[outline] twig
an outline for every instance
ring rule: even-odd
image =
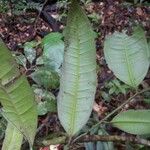
[[[92,126],[93,127],[89,129],[88,132],[85,133],[80,135],[76,138],[74,139],[73,144],[75,142],[83,136],[84,136],[91,132],[91,131],[102,123],[113,115],[127,104],[131,101],[134,100],[132,99],[138,95],[150,90],[150,88],[146,88],[148,89],[145,89],[141,91],[136,93],[128,99],[118,107],[105,117],[96,124]]]
[[[34,28],[36,32],[36,25],[39,19],[44,7],[48,1],[49,0],[45,0],[41,8],[41,10],[40,10],[38,15],[34,23]]]
[[[150,146],[150,141],[145,139],[143,139],[136,137],[138,138],[131,136],[125,136],[109,135],[86,135],[82,137],[81,137],[75,141],[76,142],[72,144],[78,143],[91,142],[101,141],[104,142],[108,141],[106,142],[117,142],[115,141],[122,142],[130,142],[135,144],[139,144],[147,146]],[[45,140],[42,142],[44,145],[45,146],[56,144],[67,144],[67,142],[66,138],[62,137],[63,138],[57,138],[57,140],[55,140],[55,142],[52,140]]]

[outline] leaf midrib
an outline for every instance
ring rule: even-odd
[[[127,70],[129,75],[129,79],[132,85],[132,86],[136,86],[134,79],[131,77],[135,76],[133,75],[132,66],[131,68],[132,64],[130,60],[129,61],[130,58],[129,57],[128,48],[125,46],[127,45],[125,41],[127,40],[123,39],[124,43],[124,49],[125,55],[125,59],[127,66]]]
[[[13,103],[13,100],[11,100],[12,99],[7,91],[3,86],[0,86],[0,88],[2,88],[5,92],[10,100],[9,102],[12,104],[12,106],[16,112],[16,115],[20,123],[21,123],[21,126],[19,125],[20,127],[25,124],[22,122],[21,116],[19,115],[19,113],[16,107],[15,107],[15,104]],[[27,139],[30,139],[31,138],[26,136],[23,131],[20,130],[9,118],[5,118],[8,119]],[[6,117],[8,116],[6,115]],[[7,111],[6,114],[7,114]],[[25,128],[24,129],[25,130]],[[5,112],[4,112],[5,113]],[[30,142],[30,141],[29,142]]]
[[[73,107],[69,107],[71,108],[75,108],[70,110],[72,110],[72,113],[70,113],[70,120],[71,118],[70,122],[71,126],[70,131],[74,132],[75,125],[76,119],[76,112],[78,100],[77,98],[78,94],[79,82],[80,76],[80,72],[79,74],[80,70],[80,37],[78,31],[78,26],[79,26],[77,22],[77,56],[78,54],[77,60],[76,73],[78,74],[76,79],[75,82],[76,83],[74,87],[74,90],[72,91],[75,91],[75,95],[72,100]],[[72,132],[71,134],[73,134]]]
[[[124,123],[143,123],[150,124],[150,120],[149,122],[147,121],[141,121],[143,122],[137,121],[112,121],[111,123],[115,124]]]

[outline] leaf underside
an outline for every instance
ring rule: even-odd
[[[146,134],[150,134],[150,110],[129,110],[125,112],[123,112],[114,117],[112,121],[111,120],[112,125],[126,132],[133,134],[142,135]]]
[[[131,36],[126,35],[125,32],[121,33],[120,32],[116,32],[112,35],[107,37],[104,44],[104,50],[105,58],[108,64],[109,68],[113,71],[117,78],[121,79],[120,80],[133,87],[137,87],[142,81],[146,75],[149,67],[149,60],[148,55],[149,53],[148,46],[144,32],[142,28],[138,27],[137,26],[134,30],[133,35]]]
[[[36,131],[37,123],[37,114],[36,105],[34,99],[34,95],[27,80],[25,76],[20,74],[18,67],[18,66],[14,60],[14,59],[9,51],[2,41],[1,39],[0,42],[0,46],[1,44],[0,51],[0,97],[0,101],[3,107],[3,116],[7,119],[8,123],[15,127],[23,134],[25,138],[29,141],[30,145],[34,144],[33,143]]]
[[[65,48],[64,61],[61,69],[60,89],[58,97],[58,114],[62,125],[68,134],[71,136],[78,132],[86,123],[91,113],[96,89],[96,54],[94,38],[94,33],[92,29],[85,13],[79,5],[75,0],[71,5],[68,16],[67,25],[64,33],[65,41]]]

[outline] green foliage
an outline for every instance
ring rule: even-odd
[[[68,16],[67,24],[64,35],[65,41],[65,50],[64,59],[62,67],[61,77],[60,84],[60,89],[58,97],[58,115],[62,125],[68,134],[71,136],[77,133],[86,123],[91,113],[96,89],[96,54],[94,38],[94,33],[91,28],[90,24],[85,13],[79,5],[75,0],[71,4]]]
[[[60,68],[63,61],[64,47],[64,43],[62,40],[62,35],[63,34],[55,32],[57,33],[51,33],[44,37],[41,42],[32,41],[30,42],[26,42],[24,45],[24,56],[23,54],[15,55],[15,57],[18,63],[24,67],[26,71],[31,70],[35,71],[29,75],[38,85],[43,87],[46,89],[55,89],[59,87],[59,80]],[[43,48],[43,55],[36,59],[36,47],[39,47],[37,46],[42,46]],[[27,61],[29,61],[31,66],[30,67],[29,69],[27,66]],[[32,66],[33,62],[34,60],[36,63],[36,67]]]
[[[94,12],[93,13],[88,15],[88,19],[89,17],[92,21],[93,22],[97,23],[98,24],[101,18],[100,15]]]
[[[38,85],[42,86],[47,89],[55,89],[59,87],[59,78],[58,73],[52,70],[50,70],[45,67],[39,67],[36,71],[31,74],[30,76]]]
[[[0,63],[0,91],[0,101],[3,107],[2,112],[3,116],[5,117],[8,122],[8,124],[12,124],[13,127],[20,131],[29,142],[32,147],[36,131],[37,123],[37,115],[36,106],[34,100],[34,95],[27,80],[24,76],[19,73],[18,66],[14,60],[11,54],[2,41],[0,41],[0,58],[1,56]]]
[[[57,6],[60,8],[67,8],[69,2],[67,1],[69,0],[62,0],[60,1],[61,0],[57,1]]]
[[[100,91],[100,95],[103,99],[105,101],[110,102],[110,101],[112,97],[117,95],[120,94],[124,94],[124,95],[128,93],[129,90],[131,90],[131,87],[125,84],[118,79],[113,79],[113,80],[106,82],[104,86],[103,90]]]
[[[20,11],[22,11],[26,8],[27,4],[26,0],[18,0],[20,1],[16,0],[10,0],[12,1],[6,0],[1,0],[0,3],[0,12],[2,13],[11,12],[15,14],[20,14]],[[11,4],[11,8],[10,6]]]
[[[144,98],[144,102],[147,104],[150,104],[150,98]]]
[[[56,101],[52,100],[47,100],[49,101],[39,102],[38,105],[38,115],[41,115],[39,116],[47,114],[49,112],[57,112],[56,109],[57,111],[56,106]]]
[[[131,3],[136,4],[148,4],[149,2],[149,0],[127,0],[125,1]]]
[[[27,60],[25,56],[23,54],[17,55],[14,54],[13,56],[15,57],[17,63],[22,66],[27,70],[26,66],[27,62]]]
[[[59,81],[60,69],[63,59],[64,47],[64,43],[62,40],[62,35],[63,34],[55,32],[57,33],[51,33],[44,37],[41,41],[38,42],[34,41],[28,42],[24,44],[24,54],[26,55],[20,54],[16,54],[14,55],[18,63],[19,64],[24,67],[27,72],[31,70],[32,71],[34,71],[28,76],[31,77],[33,81],[34,80],[36,84],[36,88],[34,87],[35,94],[37,98],[36,101],[38,102],[37,107],[38,111],[38,115],[44,115],[49,112],[56,112],[56,103],[55,96],[51,93],[48,91],[57,89],[59,86]],[[42,46],[43,50],[43,54],[40,57],[36,58],[36,48]],[[31,63],[29,67],[27,61]],[[40,100],[38,99],[41,98]]]
[[[20,1],[16,0],[10,0],[12,1],[8,0],[0,0],[0,13],[5,13],[10,12],[14,15],[19,15],[23,13],[27,10],[29,9],[32,10],[41,10],[42,6],[40,3],[30,2],[25,1],[27,0],[18,0]]]
[[[40,65],[40,66],[35,68],[35,70],[30,76],[38,85],[43,87],[47,89],[55,89],[59,87],[59,78],[60,68],[63,61],[64,47],[64,43],[62,40],[62,35],[63,34],[55,32],[57,33],[51,33],[44,37],[41,42],[42,43],[33,41],[29,42],[28,42],[24,44],[24,50],[25,56],[30,63],[32,65],[34,59],[35,61],[36,57],[36,52],[35,48],[41,44],[41,45],[43,48],[43,54],[36,60],[36,64],[37,66]],[[24,55],[19,55],[21,56],[17,57],[17,61],[21,64],[28,70],[26,67],[26,62],[24,59]],[[42,68],[41,66],[42,64]],[[31,69],[32,67],[31,65]]]
[[[150,119],[149,114],[150,116],[150,110],[129,110],[125,112],[123,112],[114,117],[112,121],[111,122],[113,126],[117,127],[122,130],[132,134],[142,135],[146,134],[150,134]]]
[[[105,87],[109,89],[109,94],[112,95],[110,94],[114,94],[118,95],[119,93],[126,94],[129,89],[131,89],[128,85],[121,83],[119,80],[115,79],[113,80],[109,81],[111,82],[106,83]]]
[[[21,14],[22,11],[25,10],[25,9],[27,5],[27,4],[26,0],[19,0],[21,1],[16,0],[12,0],[11,3],[13,5],[12,9],[12,13],[17,15]]]
[[[148,46],[143,29],[140,28],[140,27],[136,27],[138,28],[135,28],[132,36],[129,36],[124,33],[115,32],[113,35],[107,37],[105,41],[104,47],[104,51],[105,57],[109,67],[120,80],[131,86],[135,88],[140,84],[146,75],[149,67],[149,51]]]
[[[49,112],[57,112],[56,103],[56,99],[54,95],[50,92],[46,90],[35,87],[34,86],[35,90],[34,88],[34,92],[36,95],[36,100],[38,103],[37,110],[38,108],[38,115],[44,115],[48,113]]]
[[[0,0],[0,13],[4,13],[8,11],[9,10],[8,1],[6,0]]]
[[[32,42],[26,42],[24,45],[24,53],[27,59],[30,63],[31,65],[33,61],[36,57],[36,50],[33,48],[35,47],[39,44],[35,41],[30,41]]]
[[[64,32],[65,45],[63,41],[61,33],[51,33],[44,37],[41,42],[32,41],[24,44],[24,54],[16,55],[17,62],[25,68],[25,72],[30,71],[29,77],[37,84],[33,87],[37,103],[37,107],[34,102],[34,95],[24,75],[19,74],[18,66],[3,43],[1,41],[0,54],[0,101],[3,106],[3,116],[7,119],[8,123],[5,139],[4,138],[3,150],[19,150],[22,143],[23,137],[27,139],[32,147],[36,131],[37,123],[37,115],[44,115],[50,112],[56,112],[58,109],[58,115],[61,123],[69,136],[75,135],[87,122],[91,113],[96,89],[96,53],[94,40],[95,36],[85,13],[79,5],[76,0],[73,0],[69,12],[66,28]],[[132,36],[125,35],[125,32],[121,33],[116,32],[112,35],[107,37],[104,48],[105,58],[109,66],[120,81],[116,79],[106,83],[105,88],[110,92],[102,92],[102,97],[110,100],[112,94],[117,94],[121,93],[126,94],[131,87],[137,88],[144,78],[148,70],[150,61],[150,51],[145,37],[144,32],[140,27],[135,28]],[[111,120],[112,125],[128,133],[141,135],[150,134],[150,127],[149,110],[129,110],[118,115]],[[30,4],[23,0],[20,1],[12,0],[13,6],[11,11],[15,14],[26,11],[28,9],[36,9],[40,10],[41,5],[37,6],[31,3]],[[113,150],[114,148],[112,142],[98,142],[94,143],[90,142],[85,144],[86,150],[94,149]],[[60,89],[57,101],[58,108],[56,108],[56,98],[50,91],[58,89],[60,81]],[[38,59],[36,53],[36,46],[42,46],[43,50],[43,54]],[[5,12],[10,9],[7,1],[3,1],[0,4],[0,10],[2,6]],[[100,18],[95,14],[87,16],[95,22]],[[104,130],[98,130],[98,135],[108,135]],[[144,99],[145,102],[149,103],[149,96]],[[54,139],[58,142],[57,140],[64,138],[64,136]],[[85,1],[83,2],[87,3],[90,1]],[[122,81],[128,85],[123,84]]]
[[[42,44],[44,49],[43,50],[43,59],[45,66],[51,69],[52,69],[57,72],[60,72],[60,68],[63,61],[64,49],[64,42],[62,40],[62,34],[55,32],[57,33],[51,33],[46,36],[42,39]]]
[[[6,131],[7,122],[4,117],[0,114],[0,140],[4,139],[5,129]]]
[[[2,150],[20,150],[21,148],[23,138],[23,134],[15,127],[10,123],[8,123],[6,131],[6,136],[4,140]]]

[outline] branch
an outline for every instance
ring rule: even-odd
[[[139,144],[147,146],[150,146],[150,141],[145,139],[138,138],[131,136],[125,136],[109,135],[86,135],[84,136],[83,136],[79,138],[73,143],[71,143],[71,145],[77,143],[92,142],[100,141],[105,142],[130,142],[135,144]],[[54,139],[50,140],[45,140],[41,143],[45,146],[59,144],[67,144],[67,138],[64,136],[60,137],[58,137]]]
[[[106,120],[110,118],[112,116],[118,111],[121,109],[127,104],[133,100],[133,98],[137,97],[136,96],[148,91],[150,91],[150,88],[147,88],[141,91],[136,93],[128,99],[118,107],[105,117],[96,124],[91,127],[86,133],[79,135],[76,139],[75,137],[74,142],[77,142],[75,141],[81,138],[81,137],[86,135],[92,131],[94,129],[101,124]]]
[[[101,123],[109,118],[113,115],[118,111],[121,109],[127,104],[133,100],[133,98],[137,97],[136,96],[141,94],[147,91],[150,91],[150,88],[146,88],[148,89],[145,89],[141,91],[136,93],[128,99],[118,107],[109,114],[98,123],[91,128],[91,129],[95,128],[93,127],[101,124]]]
[[[107,141],[115,142],[119,141],[120,142],[130,142],[135,144],[139,144],[147,146],[150,146],[150,141],[148,140],[143,139],[129,136],[125,136],[109,135],[86,135],[83,137],[78,139],[76,142],[91,142],[100,141],[107,142],[105,141],[109,142]]]

